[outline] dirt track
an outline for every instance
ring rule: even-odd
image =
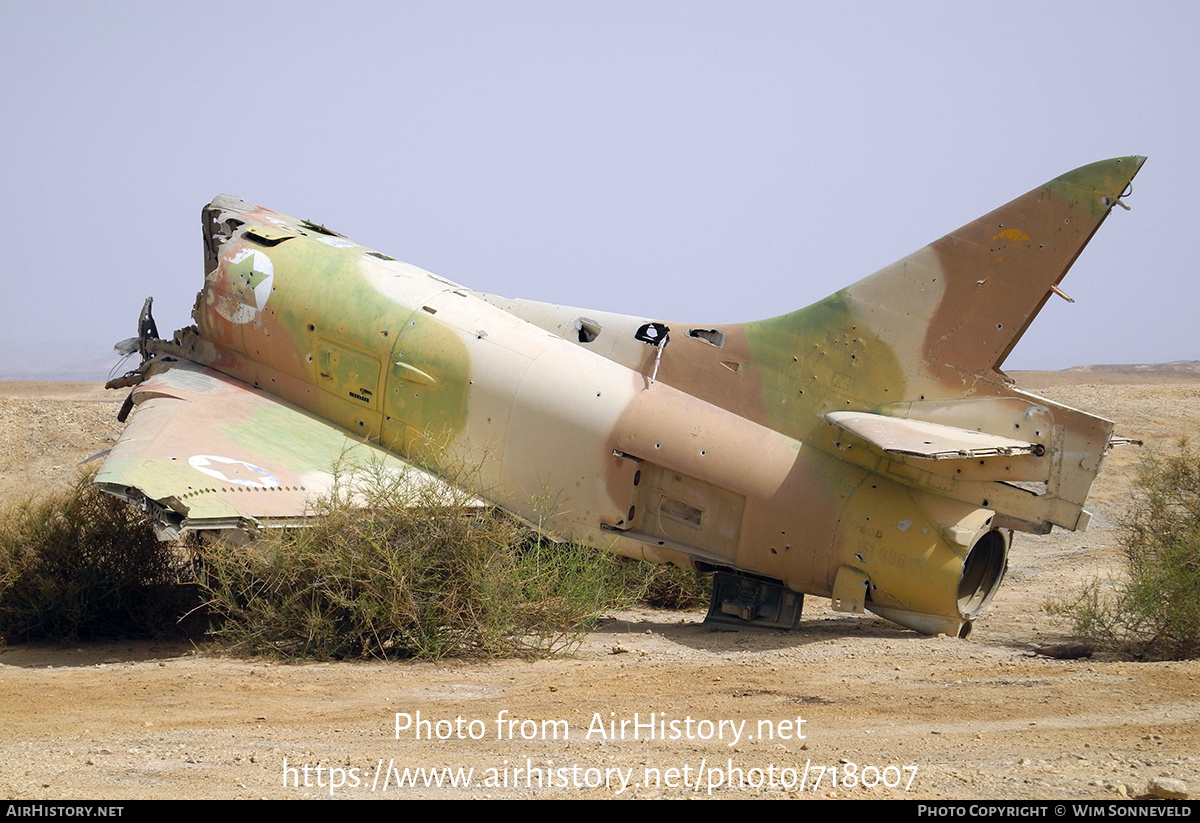
[[[637,612],[615,615],[570,658],[537,662],[285,665],[218,657],[185,645],[126,642],[63,647],[17,646],[0,651],[0,795],[11,798],[495,797],[611,797],[629,779],[621,797],[729,797],[1080,798],[1113,799],[1141,794],[1154,776],[1181,779],[1194,798],[1200,785],[1197,712],[1200,672],[1195,662],[1142,664],[1108,660],[1057,661],[1027,656],[1027,643],[1065,640],[1065,628],[1042,611],[1046,599],[1085,579],[1112,574],[1119,556],[1110,524],[1128,492],[1138,451],[1115,451],[1093,491],[1091,531],[1016,537],[1005,584],[970,639],[924,638],[876,618],[839,615],[811,597],[800,632],[713,631],[699,624],[702,613]],[[84,384],[0,384],[0,501],[70,480],[76,462],[110,444],[119,400]],[[1200,429],[1200,386],[1194,377],[1064,372],[1017,374],[1020,386],[1119,421],[1118,433],[1159,445]],[[381,767],[474,769],[469,787],[395,787],[396,773],[375,775]],[[396,713],[414,717],[419,710],[423,732],[450,734],[449,740],[416,740],[413,727],[396,732]],[[615,787],[580,787],[607,776]]]

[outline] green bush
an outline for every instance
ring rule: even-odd
[[[1200,486],[1196,451],[1185,440],[1168,456],[1152,452],[1145,454],[1129,504],[1118,522],[1126,563],[1127,580],[1108,586],[1097,580],[1071,597],[1046,604],[1051,612],[1071,617],[1077,635],[1088,642],[1150,659],[1179,659],[1200,657]]]
[[[360,657],[535,656],[563,652],[576,644],[604,611],[631,606],[638,599],[681,609],[707,599],[702,579],[693,572],[624,560],[590,548],[551,542],[502,512],[476,505],[466,493],[444,486],[398,480],[381,471],[366,471],[350,489],[340,488],[324,501],[306,527],[272,530],[249,542],[188,543],[186,548],[158,541],[144,513],[97,489],[85,475],[69,491],[0,513],[0,641],[17,642],[34,639],[77,640],[119,636],[152,636],[178,629],[180,618],[196,609],[201,591],[213,635],[233,649],[291,657],[342,658]]]
[[[631,604],[644,586],[618,558],[587,548],[544,540],[513,518],[492,509],[475,507],[467,494],[445,486],[405,483],[397,487],[374,482],[351,493],[342,491],[324,502],[308,527],[270,532],[243,546],[220,542],[203,550],[201,580],[211,613],[221,620],[215,633],[234,649],[292,657],[342,658],[539,656],[572,648],[603,611]]]
[[[81,475],[73,487],[39,501],[12,506],[0,514],[0,637],[9,643],[36,639],[73,640],[120,636],[154,636],[173,629],[187,605],[177,584],[186,567],[170,544],[160,543],[143,513],[91,485],[91,475]]]

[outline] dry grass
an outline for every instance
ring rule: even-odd
[[[186,604],[187,591],[177,584],[190,572],[171,545],[160,543],[142,513],[92,486],[90,474],[81,474],[73,487],[35,502],[11,505],[0,516],[0,635],[7,643],[38,639],[72,640],[120,636],[152,636],[173,630]]]
[[[1068,598],[1059,598],[1046,605],[1051,612],[1072,618],[1076,635],[1089,642],[1148,659],[1179,659],[1200,657],[1200,505],[1200,484],[1196,451],[1185,439],[1170,453],[1147,452],[1142,461],[1129,504],[1119,521],[1127,578],[1114,584],[1096,580]]]
[[[573,648],[604,611],[631,605],[664,573],[646,564],[631,564],[586,547],[549,542],[502,512],[475,507],[469,494],[447,486],[415,485],[401,477],[385,483],[379,479],[323,501],[310,527],[272,533],[244,546],[218,544],[204,549],[201,580],[211,613],[220,620],[214,634],[234,649],[289,658],[414,658],[540,656],[557,654]]]
[[[467,492],[376,471],[362,474],[321,502],[308,527],[270,532],[249,544],[189,542],[186,547],[159,542],[143,513],[94,487],[90,475],[80,475],[74,487],[33,502],[9,506],[0,519],[0,640],[13,643],[37,639],[68,640],[157,635],[179,630],[180,620],[197,608],[199,587],[214,638],[228,648],[289,658],[408,658],[543,656],[570,650],[604,611],[627,607],[642,597],[656,605],[692,606],[708,597],[696,573],[626,561],[589,548],[551,542],[500,511],[479,507]]]

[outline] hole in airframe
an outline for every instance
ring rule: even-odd
[[[573,324],[577,334],[578,343],[591,343],[599,336],[602,330],[601,324],[589,318],[583,317],[577,317]]]
[[[694,338],[702,340],[716,347],[723,347],[724,341],[724,333],[715,329],[689,329],[688,336]]]

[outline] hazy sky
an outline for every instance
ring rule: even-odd
[[[480,291],[703,324],[758,319],[807,305],[1063,172],[1092,161],[1128,154],[1149,155],[1123,211],[1112,214],[1062,285],[1078,302],[1052,300],[1005,365],[1009,368],[1059,368],[1077,364],[1200,359],[1195,251],[1200,119],[1200,3],[977,3],[557,2],[370,3],[9,2],[1,25],[0,212],[8,239],[2,272],[0,355],[13,367],[17,344],[32,344],[58,363],[107,357],[112,342],[133,334],[142,298],[153,294],[160,332],[183,326],[202,279],[199,209],[222,191],[328,227]]]

